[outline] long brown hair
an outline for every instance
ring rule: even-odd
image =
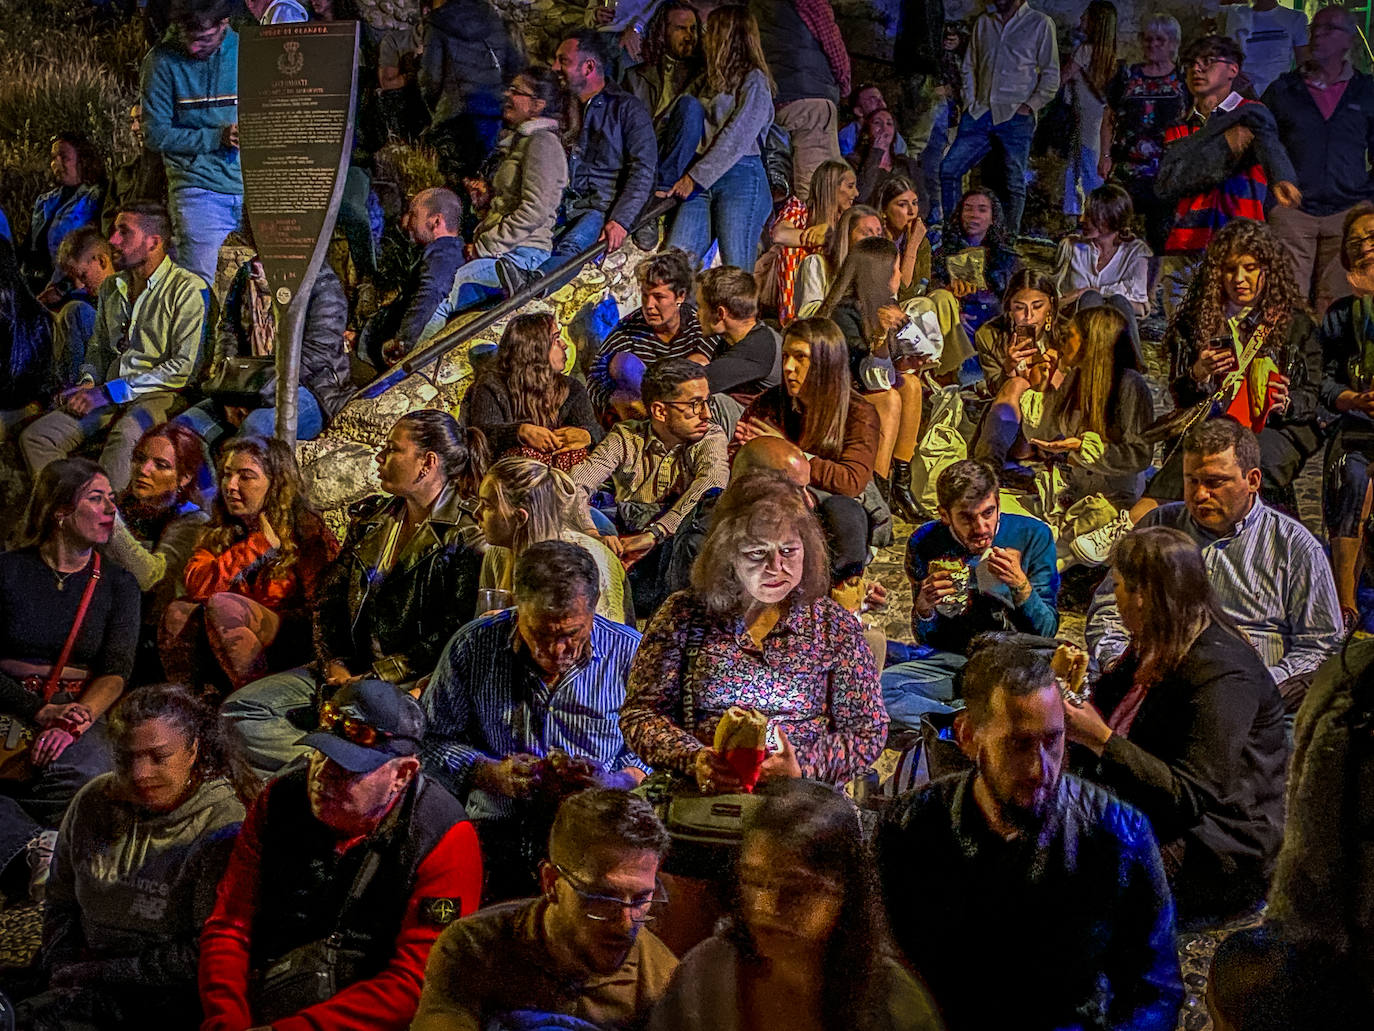
[[[828,225],[833,233],[836,229],[838,219],[842,213],[839,209],[839,187],[846,175],[853,176],[854,172],[847,162],[836,160],[827,160],[817,167],[812,177],[806,204],[809,226]]]
[[[854,221],[864,217],[872,216],[882,221],[880,211],[865,204],[855,203],[840,216],[833,230],[828,236],[823,252],[832,275],[836,273],[842,266],[849,253],[849,237]]]
[[[73,511],[81,495],[96,476],[106,476],[105,471],[93,460],[78,457],[58,460],[44,467],[36,477],[22,523],[11,542],[11,547],[16,549],[40,545],[55,535],[62,520]]]
[[[776,86],[764,55],[756,19],[743,4],[726,4],[711,11],[706,20],[703,35],[703,48],[710,92],[714,95],[734,93],[749,73],[756,69],[763,73],[771,95],[776,94]]]
[[[1193,540],[1177,528],[1157,526],[1140,529],[1119,539],[1112,551],[1112,567],[1128,590],[1141,592],[1145,616],[1143,629],[1132,637],[1131,648],[1138,660],[1137,679],[1150,684],[1171,673],[1187,655],[1198,635],[1212,622],[1244,640],[1244,636],[1217,601],[1199,548]]]
[[[1086,9],[1086,43],[1092,47],[1092,57],[1088,66],[1082,71],[1084,81],[1098,98],[1104,98],[1107,86],[1116,70],[1117,58],[1117,29],[1118,13],[1114,4],[1108,0],[1091,0]]]
[[[549,358],[551,335],[558,329],[555,317],[546,312],[520,314],[512,318],[501,337],[496,355],[495,373],[505,385],[510,395],[514,420],[551,429],[559,428],[558,413],[568,394],[569,386],[562,372],[553,368]]]
[[[234,437],[222,446],[219,466],[220,480],[230,456],[243,452],[258,464],[269,481],[263,512],[280,538],[282,545],[267,566],[273,578],[280,578],[294,563],[298,556],[300,539],[311,530],[323,527],[322,521],[309,502],[293,452],[279,438]],[[230,513],[220,491],[211,507],[211,520],[198,546],[218,555],[259,529],[256,518],[248,525]]]
[[[1001,299],[1003,315],[998,320],[1005,325],[1006,331],[1009,337],[1014,329],[1011,311],[1012,301],[1019,293],[1027,291],[1042,293],[1050,299],[1050,311],[1042,334],[1047,347],[1057,348],[1062,327],[1060,323],[1060,296],[1058,287],[1052,276],[1025,266],[1016,270],[1011,276]]]
[[[1069,322],[1069,327],[1076,331],[1081,341],[1081,348],[1075,363],[1077,374],[1073,379],[1062,409],[1077,414],[1079,422],[1076,432],[1092,431],[1106,440],[1110,411],[1116,404],[1121,379],[1126,370],[1137,367],[1126,318],[1118,311],[1106,305],[1077,312]]]
[[[898,253],[896,244],[884,235],[862,239],[853,247],[838,271],[820,311],[821,316],[831,317],[838,306],[845,301],[852,301],[860,312],[865,337],[871,338],[879,328],[878,311],[884,306],[896,303],[890,284]]]
[[[802,414],[801,439],[796,442],[804,451],[829,459],[837,459],[842,450],[850,405],[855,402],[849,363],[848,346],[838,326],[828,317],[813,317],[794,321],[785,330],[783,343],[794,338],[806,341],[811,351],[810,365],[797,402]]]

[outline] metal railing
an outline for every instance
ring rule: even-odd
[[[588,262],[595,261],[607,253],[607,243],[600,241],[572,256],[549,272],[531,281],[505,300],[466,323],[444,328],[422,348],[412,353],[353,394],[350,400],[375,399],[507,317],[516,313],[527,304],[560,289],[574,278]],[[631,232],[671,211],[678,203],[674,197],[659,199],[643,212],[632,228]]]

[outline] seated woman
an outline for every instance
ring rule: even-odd
[[[1374,301],[1374,203],[1359,204],[1345,217],[1341,259],[1355,294],[1334,302],[1328,309],[1319,331],[1324,370],[1321,388],[1321,405],[1339,414],[1327,447],[1324,474],[1324,519],[1330,536],[1331,556],[1338,597],[1348,626],[1358,619],[1357,589],[1362,515],[1369,492],[1369,463],[1374,457]]]
[[[810,483],[813,489],[860,499],[873,476],[874,453],[879,430],[878,415],[871,404],[853,389],[849,368],[849,353],[837,326],[829,319],[811,318],[796,321],[788,327],[783,337],[782,384],[765,392],[751,404],[738,423],[734,439],[741,444],[764,434],[784,437],[809,455]]]
[[[1146,814],[1160,842],[1181,921],[1228,918],[1254,911],[1262,902],[1282,837],[1284,780],[1287,758],[1282,699],[1262,659],[1218,603],[1197,545],[1178,529],[1151,526],[1124,537],[1115,547],[1112,576],[1118,607],[1132,641],[1125,655],[1097,681],[1093,705],[1065,705],[1066,736],[1092,753],[1086,773]]]
[[[932,258],[931,287],[949,290],[959,301],[965,331],[972,336],[986,322],[1001,312],[1001,300],[1012,274],[1020,264],[1013,242],[1007,240],[1001,203],[991,191],[975,189],[966,193],[953,213],[944,232],[940,250]]]
[[[853,205],[858,194],[854,171],[844,161],[830,160],[819,165],[812,176],[807,200],[803,201],[795,196],[790,197],[775,219],[771,232],[773,244],[778,245],[776,260],[777,319],[780,325],[785,326],[798,316],[796,292],[797,275],[805,256],[820,252],[830,234],[837,229],[840,217]]]
[[[310,649],[309,617],[321,573],[337,551],[337,543],[307,499],[293,453],[280,439],[234,438],[223,447],[218,491],[203,538],[187,563],[184,575],[185,597],[167,605],[159,637],[165,670],[172,680],[218,692],[224,679],[233,691],[275,670],[288,669],[304,660]]]
[[[906,153],[894,153],[893,147],[897,134],[894,115],[884,106],[868,114],[863,123],[854,153],[848,158],[857,172],[859,196],[869,203],[877,203],[881,193],[886,191],[888,182],[896,177],[913,184],[924,179],[920,166]]]
[[[63,298],[59,283],[64,278],[57,262],[57,252],[63,238],[70,232],[83,226],[98,225],[106,183],[104,164],[98,149],[84,133],[64,130],[52,138],[49,167],[55,187],[36,198],[31,214],[28,239],[22,260],[35,290],[44,289],[39,299],[54,305]]]
[[[1307,459],[1319,449],[1323,433],[1319,421],[1322,356],[1315,328],[1286,250],[1265,224],[1237,218],[1213,235],[1196,275],[1169,328],[1164,344],[1171,363],[1171,392],[1179,409],[1189,409],[1222,392],[1212,405],[1212,412],[1230,415],[1256,432],[1261,444],[1262,497],[1296,510],[1292,484]],[[1176,451],[1149,482],[1146,496],[1160,502],[1182,498],[1182,456]],[[1244,361],[1242,375],[1231,376]]]
[[[1149,264],[1153,256],[1144,241],[1135,237],[1131,229],[1134,215],[1130,194],[1119,185],[1109,184],[1093,190],[1088,196],[1077,234],[1063,239],[1057,251],[1055,277],[1062,304],[1067,312],[1109,304],[1127,319],[1133,345],[1139,354],[1139,321],[1150,309]]]
[[[317,679],[331,692],[355,677],[385,680],[408,690],[432,672],[446,643],[475,610],[481,561],[481,533],[475,514],[478,485],[486,467],[486,447],[480,431],[463,429],[447,412],[421,408],[399,418],[376,457],[381,491],[353,505],[342,549],[321,577],[314,604],[315,664],[269,675],[232,693],[222,708],[243,741],[252,767],[266,777],[307,751],[299,744],[303,731],[291,720],[300,716],[302,726],[314,726]]]
[[[997,397],[1009,379],[1018,377],[1024,380],[1026,371],[1033,358],[1058,349],[1061,326],[1058,292],[1050,276],[1028,269],[1021,269],[1010,277],[1000,304],[1001,313],[980,327],[974,338],[974,350],[983,374],[986,394]]]
[[[622,561],[603,542],[574,528],[569,512],[579,495],[567,475],[541,462],[521,457],[508,457],[495,462],[483,480],[478,497],[477,515],[488,546],[484,552],[479,588],[511,592],[515,562],[530,545],[554,538],[578,545],[592,555],[600,574],[600,591],[596,612],[609,620],[634,626],[634,610]]]
[[[803,781],[780,781],[761,788],[762,802],[745,820],[732,910],[715,934],[688,952],[650,1018],[649,1031],[734,1031],[745,1028],[781,1027],[844,1031],[938,1031],[943,1027],[934,1001],[916,979],[899,964],[889,943],[871,859],[853,803],[827,786]]]
[[[427,341],[442,329],[449,318],[491,299],[501,285],[498,262],[519,277],[532,273],[550,257],[558,208],[569,176],[568,161],[561,142],[559,122],[553,117],[560,107],[560,89],[552,71],[533,69],[517,73],[505,91],[502,116],[508,130],[498,143],[489,207],[465,252],[467,262],[456,272],[450,291],[420,335],[419,342]]]
[[[877,209],[865,205],[853,204],[838,220],[834,231],[830,232],[822,249],[805,255],[801,260],[796,278],[795,306],[798,318],[811,318],[819,311],[836,273],[843,265],[851,249],[859,240],[883,235],[883,222]]]
[[[915,454],[922,411],[922,393],[918,362],[897,360],[896,331],[909,322],[906,312],[896,304],[896,295],[900,277],[900,260],[895,244],[884,236],[859,241],[849,254],[827,296],[820,315],[834,320],[848,346],[853,380],[877,409],[881,428],[873,467],[879,490],[895,515],[914,522],[925,521],[910,491],[910,464]]]
[[[566,470],[582,459],[603,434],[583,383],[563,372],[567,364],[567,349],[555,316],[549,313],[525,313],[513,317],[503,332],[491,371],[477,379],[468,397],[468,423],[484,433],[493,456],[520,455]]]
[[[133,576],[113,561],[103,561],[99,550],[110,538],[116,515],[114,492],[103,470],[88,459],[63,459],[42,469],[11,550],[0,554],[0,720],[8,737],[17,730],[33,738],[21,767],[0,780],[0,864],[9,864],[47,828],[56,828],[73,796],[88,780],[109,769],[110,755],[104,716],[123,691],[133,666],[139,623],[139,591]],[[51,854],[51,832],[34,857]]]
[[[182,585],[184,570],[210,518],[201,506],[201,487],[207,485],[209,475],[202,442],[191,429],[174,421],[153,427],[142,436],[134,448],[131,483],[118,499],[119,511],[105,554],[134,575],[143,594],[142,623],[133,680],[136,685],[165,680],[158,644],[158,630],[166,608]]]
[[[256,795],[259,784],[238,753],[237,744],[214,710],[180,686],[165,684],[140,688],[127,695],[109,715],[109,734],[116,758],[114,772],[102,774],[76,795],[63,820],[45,899],[41,964],[50,990],[17,1004],[20,1026],[119,1030],[149,1019],[167,1028],[198,1026],[202,1016],[197,985],[200,930],[209,915],[247,803]]]

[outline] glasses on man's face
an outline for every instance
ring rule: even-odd
[[[319,723],[319,729],[331,733],[355,744],[365,747],[373,747],[379,742],[393,738],[392,734],[379,730],[362,720],[346,714],[332,702],[328,702],[322,707]]]
[[[1353,255],[1358,255],[1362,252],[1364,248],[1374,243],[1374,233],[1370,233],[1364,235],[1351,237],[1346,244],[1347,253]]]
[[[705,416],[710,414],[710,406],[709,399],[702,398],[685,401],[667,401],[663,403],[692,415],[698,415]]]
[[[579,898],[585,918],[597,922],[618,921],[624,913],[628,915],[632,923],[643,925],[654,921],[658,915],[655,906],[659,909],[669,901],[665,887],[655,878],[655,890],[649,895],[627,900],[618,897],[599,894],[588,890],[588,886],[580,882],[559,865],[555,864],[554,868]]]
[[[513,95],[522,96],[531,99],[538,99],[536,93],[521,89],[514,85],[510,85],[505,88],[506,95]]]
[[[1190,66],[1193,70],[1210,71],[1215,65],[1222,64],[1229,64],[1234,66],[1235,62],[1228,58],[1217,56],[1203,56],[1194,59]]]

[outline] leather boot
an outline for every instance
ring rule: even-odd
[[[891,489],[889,479],[874,472],[873,479],[884,505],[890,507],[890,499]]]
[[[895,516],[907,522],[919,524],[929,521],[930,517],[916,500],[911,490],[911,471],[909,462],[894,459],[891,466],[890,495],[889,506]]]

